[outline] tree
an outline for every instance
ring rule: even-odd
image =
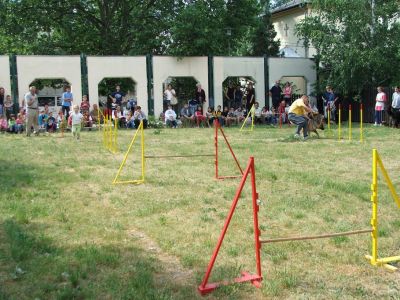
[[[367,86],[388,85],[393,84],[399,79],[398,70],[394,66],[398,64],[399,60],[400,45],[398,39],[400,32],[400,26],[398,22],[400,3],[396,0],[373,0],[369,1],[361,0],[346,1],[342,0],[314,0],[313,5],[313,14],[305,18],[297,27],[297,34],[308,42],[312,43],[317,50],[317,58],[322,66],[320,73],[322,80],[322,84],[330,84],[334,86],[340,91],[347,94],[359,94]]]
[[[277,34],[272,23],[271,15],[270,10],[270,2],[270,0],[263,1],[264,10],[263,14],[257,21],[256,28],[252,34],[252,46],[250,51],[250,55],[259,56],[266,54],[269,56],[277,56],[279,52],[280,42],[274,40]]]

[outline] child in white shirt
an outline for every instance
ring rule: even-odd
[[[74,110],[71,115],[72,127],[72,133],[74,138],[75,136],[78,141],[80,138],[81,125],[83,117],[83,116],[79,111],[79,106],[75,104],[73,108]]]

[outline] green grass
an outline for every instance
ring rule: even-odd
[[[146,160],[146,183],[142,185],[111,185],[124,154],[122,150],[114,156],[102,148],[102,138],[95,132],[83,132],[81,142],[76,142],[69,136],[61,139],[57,135],[37,138],[0,134],[0,299],[201,299],[196,290],[201,281],[236,191],[239,179],[215,180],[214,157],[154,159]],[[293,128],[257,128],[252,132],[239,132],[238,128],[227,128],[226,134],[243,168],[251,155],[255,157],[257,188],[261,202],[259,220],[262,238],[271,238],[363,229],[369,227],[371,215],[370,193],[371,173],[371,149],[376,146],[395,185],[399,186],[398,130],[366,126],[364,144],[358,142],[358,129],[355,125],[353,141],[338,141],[336,129],[305,142],[293,140]],[[397,286],[398,275],[370,266],[363,256],[370,252],[370,236],[366,234],[311,241],[264,244],[261,253],[264,280],[261,289],[255,289],[249,284],[226,286],[205,299],[258,299],[317,298],[321,299],[356,298],[397,298],[399,294]],[[254,241],[250,188],[246,184],[209,281],[219,281],[239,276],[242,270],[255,272]],[[145,130],[147,155],[209,154],[214,151],[213,129]],[[400,235],[399,211],[380,175],[379,188],[379,252],[382,257],[398,255]],[[139,147],[137,142],[121,175],[122,179],[137,179],[140,175]],[[220,142],[220,175],[235,175],[238,171],[221,137]],[[119,136],[119,149],[127,149],[134,131],[120,131]],[[343,128],[342,136],[347,138],[347,128]]]

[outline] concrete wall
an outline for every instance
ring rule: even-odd
[[[34,80],[39,78],[44,79],[52,79],[63,78],[71,84],[71,88],[74,98],[74,104],[80,104],[82,99],[81,80],[81,75],[80,56],[17,56],[17,63],[19,99],[20,105],[24,95],[24,94],[28,92],[29,86]]]
[[[0,56],[0,87],[3,87],[5,90],[5,94],[7,95],[11,95],[11,90],[10,71],[9,56]]]
[[[120,78],[127,77],[132,78],[136,85],[136,90],[135,94],[139,104],[147,114],[148,110],[147,83],[146,62],[146,57],[144,56],[133,57],[125,56],[121,56],[119,57],[87,57],[88,78],[89,94],[90,103],[98,103],[98,85],[103,78]]]
[[[163,111],[163,82],[169,77],[194,77],[202,86],[206,94],[207,101],[204,105],[204,107],[208,106],[208,57],[187,57],[183,58],[160,56],[154,56],[153,61],[154,101],[154,112],[156,117]],[[193,95],[195,92],[195,85],[193,88]]]
[[[248,77],[252,77],[256,81],[255,88],[255,99],[259,102],[261,107],[264,106],[265,100],[264,71],[264,59],[261,57],[214,57],[214,88],[215,106],[223,104],[223,89],[222,82],[228,77],[237,77],[241,76]]]
[[[309,94],[314,92],[313,84],[315,83],[317,78],[315,68],[315,62],[309,59],[297,58],[268,58],[269,66],[269,86],[272,87],[277,79],[278,81],[283,77],[304,77],[306,81],[306,93]],[[270,98],[270,106],[272,100]]]

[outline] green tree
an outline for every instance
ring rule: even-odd
[[[398,22],[400,3],[396,0],[354,0],[350,1],[338,0],[313,0],[313,14],[305,18],[297,27],[298,35],[311,44],[317,49],[317,58],[320,62],[320,73],[323,85],[330,84],[336,87],[339,91],[349,94],[358,94],[367,86],[387,85],[394,84],[399,78],[398,69],[394,66],[398,65],[400,48],[399,40],[400,26]]]
[[[277,34],[272,23],[271,15],[270,10],[270,2],[271,1],[267,0],[263,2],[263,14],[257,21],[256,29],[252,32],[252,46],[250,51],[250,55],[259,56],[266,54],[269,56],[277,56],[279,52],[280,42],[274,40]]]

